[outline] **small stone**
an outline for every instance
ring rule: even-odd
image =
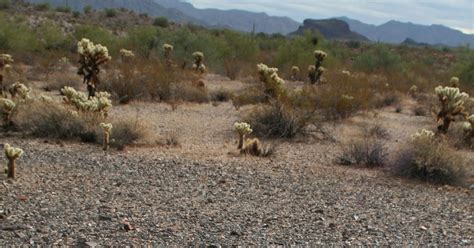
[[[421,227],[420,225],[420,229],[425,231],[429,229],[428,228],[422,225]]]
[[[89,247],[93,248],[98,246],[98,243],[97,243],[93,241],[89,241],[84,243],[87,247]]]
[[[111,216],[103,215],[99,215],[99,220],[102,221],[112,221],[112,217]]]

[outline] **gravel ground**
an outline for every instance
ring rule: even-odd
[[[226,160],[191,160],[156,149],[133,149],[123,153],[113,152],[107,155],[94,146],[75,144],[45,144],[38,140],[24,140],[1,138],[25,148],[25,155],[18,164],[19,179],[11,182],[2,177],[0,181],[0,246],[41,244],[46,245],[148,245],[309,245],[327,244],[344,245],[407,245],[472,246],[474,229],[472,211],[473,202],[472,191],[452,190],[387,177],[382,171],[318,165],[310,161],[290,161],[229,156]]]
[[[122,246],[130,245],[223,246],[238,245],[271,246],[286,245],[325,245],[456,246],[474,246],[473,190],[434,186],[392,177],[382,170],[352,168],[334,165],[334,160],[344,143],[360,135],[360,128],[376,123],[387,131],[386,145],[392,155],[420,128],[432,128],[433,120],[426,117],[414,117],[409,111],[399,114],[389,108],[377,113],[365,113],[340,123],[335,123],[326,127],[336,142],[322,139],[319,135],[288,141],[272,141],[277,145],[274,156],[267,158],[242,157],[235,152],[236,138],[231,127],[249,107],[236,111],[230,103],[223,103],[217,106],[210,104],[181,104],[175,112],[167,104],[145,103],[134,103],[124,106],[116,106],[111,113],[112,117],[136,117],[151,127],[149,141],[165,138],[171,131],[177,135],[181,143],[179,147],[150,147],[132,148],[122,152],[112,151],[105,155],[98,146],[66,142],[23,139],[16,136],[0,136],[0,143],[8,142],[25,150],[25,154],[18,162],[18,180],[10,181],[0,174],[0,247],[18,245]],[[238,82],[228,81],[212,75],[205,84],[212,90],[223,88],[234,90],[243,86]],[[474,164],[474,152],[460,151],[461,155]],[[7,163],[0,155],[0,166]]]

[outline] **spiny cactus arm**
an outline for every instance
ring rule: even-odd
[[[412,134],[412,139],[414,140],[427,139],[431,140],[435,138],[435,133],[431,131],[425,129],[421,129],[423,130],[420,130],[413,135]]]
[[[239,122],[241,123],[236,122],[235,124],[234,122],[234,128],[239,135],[239,138],[238,149],[242,149],[242,148],[244,144],[245,136],[253,132],[252,131],[250,124],[243,122]]]
[[[459,88],[458,87],[460,86],[459,81],[460,81],[458,77],[453,77],[450,79],[450,83],[451,87]]]
[[[15,178],[16,168],[16,160],[24,154],[23,150],[19,148],[15,148],[6,143],[5,145],[4,143],[4,148],[5,156],[7,157],[8,161],[8,178]]]

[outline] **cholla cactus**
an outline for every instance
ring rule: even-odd
[[[15,178],[16,166],[16,160],[23,154],[23,150],[19,148],[15,148],[6,143],[5,145],[4,143],[4,149],[5,155],[8,160],[8,178]]]
[[[325,70],[325,68],[321,66],[323,61],[327,56],[328,55],[324,52],[319,50],[317,50],[313,52],[316,60],[315,65],[308,68],[308,74],[311,84],[319,84],[321,81],[321,77]]]
[[[29,94],[31,91],[32,90],[25,85],[19,82],[16,82],[9,87],[9,91],[13,99],[14,98],[17,96],[24,100],[30,98]]]
[[[278,76],[278,69],[269,67],[262,63],[257,65],[257,69],[260,77],[260,81],[264,84],[265,90],[265,94],[266,94],[271,97],[277,97],[282,93],[284,92],[284,87],[285,81]]]
[[[342,70],[342,72],[341,73],[346,76],[350,77],[351,76],[351,72],[347,70]]]
[[[99,125],[103,130],[104,134],[103,145],[103,149],[104,151],[108,151],[109,150],[110,142],[110,137],[113,126],[111,123],[100,123]]]
[[[474,114],[466,118],[466,122],[464,124],[464,129],[466,136],[465,135],[466,140],[471,146],[471,148],[474,144],[472,141],[474,138]]]
[[[416,98],[418,91],[418,87],[416,85],[412,85],[414,86],[411,86],[409,90],[408,95],[412,97],[412,98]]]
[[[200,73],[205,73],[206,71],[206,66],[203,64],[204,54],[201,52],[198,51],[193,53],[193,57],[195,61],[192,68],[196,71]]]
[[[100,68],[101,65],[111,60],[111,58],[109,55],[107,47],[103,46],[100,44],[95,44],[87,39],[83,38],[83,39],[77,43],[78,48],[77,50],[80,56],[80,61],[79,59],[80,66],[78,74],[83,76],[83,83],[87,84],[87,89],[89,93],[89,98],[95,96],[96,91],[96,87],[100,82],[99,78]]]
[[[439,86],[434,89],[439,99],[441,105],[441,109],[438,114],[437,121],[443,120],[443,124],[438,126],[438,130],[443,133],[447,133],[451,122],[455,120],[455,116],[458,115],[467,116],[467,113],[464,112],[464,102],[469,99],[469,95],[467,93],[461,92],[458,88],[446,87]]]
[[[169,67],[171,67],[173,64],[172,57],[172,53],[174,49],[175,48],[171,45],[166,43],[163,46],[164,56],[166,65]]]
[[[6,126],[10,124],[10,117],[13,112],[13,111],[16,106],[15,102],[12,101],[12,100],[5,98],[0,98],[0,108],[2,115],[4,125]]]
[[[412,135],[412,139],[415,141],[420,140],[433,140],[435,137],[435,133],[431,131],[424,129],[423,129]]]
[[[459,88],[460,84],[459,82],[459,78],[457,77],[453,77],[450,79],[450,83],[451,87],[458,88]]]
[[[298,80],[299,76],[298,76],[300,72],[300,68],[297,66],[292,66],[291,71],[291,80],[296,81]]]
[[[239,139],[238,148],[239,149],[241,154],[248,154],[256,156],[261,156],[265,155],[266,152],[261,143],[259,139],[253,138],[255,139],[247,139],[247,137],[245,137],[254,131],[251,128],[250,124],[243,122],[240,123],[236,123],[234,124],[234,128],[238,134],[239,135]]]
[[[135,58],[135,53],[134,55],[133,51],[125,49],[121,49],[120,52],[120,54],[122,62],[129,62]]]
[[[253,130],[251,128],[250,124],[243,122],[239,122],[241,123],[236,123],[234,124],[234,128],[238,134],[239,136],[238,150],[243,148],[244,141],[246,137],[246,135],[251,134]]]
[[[3,95],[4,88],[3,83],[4,74],[4,70],[6,70],[10,68],[12,63],[14,62],[11,55],[7,54],[0,54],[0,94]]]
[[[64,102],[71,105],[75,106],[77,110],[84,112],[94,112],[101,113],[105,119],[108,115],[109,108],[112,107],[112,103],[110,99],[111,95],[107,92],[97,92],[94,97],[88,98],[85,93],[81,92],[77,92],[74,88],[65,86],[61,91],[65,96]]]

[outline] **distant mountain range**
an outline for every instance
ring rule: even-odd
[[[253,31],[254,24],[256,32],[273,33],[279,33],[286,34],[295,31],[301,24],[287,17],[280,17],[270,16],[265,13],[257,13],[240,10],[229,10],[207,9],[197,9],[190,3],[178,0],[153,0],[164,7],[177,9],[187,15],[200,20],[208,24],[208,26],[215,27],[221,27],[230,28],[241,31],[249,32]]]
[[[348,23],[352,31],[359,33],[373,41],[377,41],[396,44],[402,43],[407,39],[415,41],[419,43],[424,43],[432,45],[439,45],[456,46],[469,44],[471,48],[474,48],[474,35],[465,34],[460,31],[441,25],[433,25],[429,26],[410,23],[411,22],[406,23],[393,20],[381,25],[376,25],[368,24],[352,19],[345,17],[340,17],[339,19]]]
[[[365,41],[369,41],[369,39],[358,33],[351,31],[348,24],[342,20],[336,19],[316,20],[308,19],[304,21],[303,26],[300,26],[296,32],[292,33],[292,35],[300,35],[304,34],[304,32],[308,30],[313,32],[317,32],[324,36],[325,38],[335,40],[346,40]]]
[[[47,2],[54,6],[62,6],[67,5],[76,10],[82,10],[85,6],[89,5],[96,9],[113,8],[126,8],[139,13],[146,13],[152,16],[163,16],[174,22],[181,23],[192,23],[211,28],[227,28],[247,32],[256,31],[256,32],[289,34],[290,33],[299,32],[306,27],[313,29],[324,30],[323,35],[328,35],[328,38],[349,39],[361,40],[363,36],[373,41],[399,44],[408,39],[417,43],[425,43],[431,45],[439,45],[456,46],[468,44],[474,49],[474,35],[465,34],[459,31],[440,25],[433,25],[429,26],[393,21],[380,25],[367,24],[356,20],[345,17],[335,18],[346,22],[351,30],[345,30],[342,23],[310,20],[300,27],[301,24],[287,17],[280,17],[270,16],[265,13],[257,13],[239,10],[199,9],[187,2],[179,0],[25,0],[34,3],[42,3]],[[331,30],[332,25],[337,31]]]

